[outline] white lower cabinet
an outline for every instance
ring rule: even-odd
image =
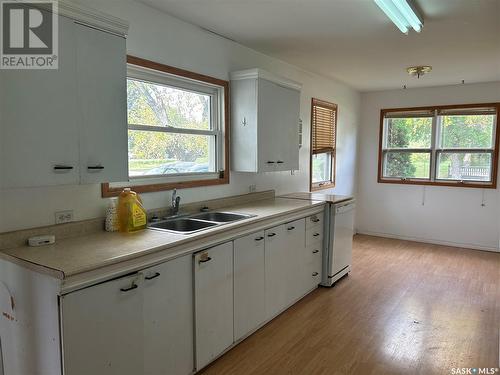
[[[90,374],[111,375],[157,375],[166,374],[185,375],[193,372],[192,268],[190,255],[145,270],[140,272],[71,293],[61,298],[62,328],[65,375],[86,375]]]
[[[195,306],[195,316],[196,370],[203,368],[233,343],[233,242],[231,241],[195,254],[194,258]]]
[[[302,267],[302,253],[304,252],[306,239],[305,238],[306,229],[305,228],[305,219],[300,219],[295,221],[285,224],[285,246],[287,250],[287,260],[284,264],[287,266],[287,273],[286,277],[287,283],[287,289],[286,291],[288,303],[287,305],[298,299],[304,295],[303,289],[301,286],[301,278],[297,276],[300,275]]]
[[[244,337],[254,330],[265,321],[266,316],[265,305],[265,263],[264,230],[244,237],[239,238],[234,241],[234,340],[237,341]]]

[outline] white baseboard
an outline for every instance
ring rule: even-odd
[[[417,237],[397,235],[398,234],[383,233],[357,229],[356,232],[357,234],[361,234],[379,237],[382,237],[395,239],[426,243],[440,245],[455,247],[477,250],[487,251],[494,252],[500,252],[500,249],[497,247],[491,247],[474,244],[465,243],[461,243],[446,241]]]

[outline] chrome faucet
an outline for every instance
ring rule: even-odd
[[[177,215],[179,211],[179,207],[181,198],[180,196],[177,196],[177,192],[175,188],[174,188],[171,199],[172,215]]]

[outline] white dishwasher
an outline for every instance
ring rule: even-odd
[[[325,249],[323,260],[323,276],[321,285],[326,286],[332,286],[338,280],[349,273],[351,271],[352,255],[352,245],[354,226],[354,217],[355,201],[353,199],[339,203],[333,204],[328,204],[325,214],[325,224],[326,228]]]

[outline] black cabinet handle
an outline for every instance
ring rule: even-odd
[[[272,237],[276,236],[276,233],[270,233],[269,232],[268,237]]]
[[[260,241],[264,239],[264,237],[260,236],[262,237],[259,237],[255,238],[255,241]]]
[[[310,220],[315,223],[316,223],[320,221],[320,219],[316,218]]]
[[[138,288],[138,285],[134,283],[132,283],[132,285],[130,287],[126,288],[121,288],[119,289],[123,292],[127,292],[135,289]]]
[[[313,237],[316,237],[320,235],[320,233],[315,233],[314,232]]]
[[[274,161],[267,161],[267,164],[273,164],[276,162]]]
[[[318,272],[313,272],[312,276],[314,276],[312,277],[318,276]]]
[[[88,166],[87,169],[90,170],[103,170],[104,168],[103,166],[97,165],[95,166]]]
[[[293,226],[289,227],[288,226],[287,230],[290,231],[294,230],[296,228]]]
[[[54,170],[58,171],[71,170],[75,168],[73,166],[59,165],[55,165],[53,168]]]
[[[312,251],[313,254],[315,254],[319,252],[319,250],[316,250]]]
[[[199,260],[199,263],[205,263],[211,261],[212,259],[211,257],[207,257],[207,258]]]
[[[157,272],[153,275],[149,276],[145,276],[145,280],[152,280],[160,276],[161,274],[158,272]]]
[[[283,164],[284,162],[285,161],[278,160],[277,163],[279,164]]]

